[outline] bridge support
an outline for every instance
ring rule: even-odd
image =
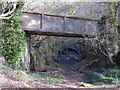
[[[23,69],[29,71],[30,71],[30,38],[31,38],[29,34],[26,33],[27,41],[26,39],[26,44],[24,48],[25,52],[24,51],[21,55],[22,57]]]

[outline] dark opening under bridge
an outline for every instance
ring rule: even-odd
[[[24,30],[29,34],[36,35],[43,35],[54,36],[71,37],[77,37],[84,38],[86,37],[93,38],[97,35],[98,35],[100,31],[98,25],[98,20],[94,20],[85,18],[72,17],[68,16],[64,16],[54,15],[44,14],[32,12],[23,12],[22,17],[23,21],[22,25]]]

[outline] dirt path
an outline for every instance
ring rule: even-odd
[[[37,77],[36,80],[35,79],[34,77],[33,79],[35,80],[33,83],[32,81],[27,83],[26,83],[22,81],[18,81],[13,79],[14,78],[6,77],[9,76],[9,73],[8,75],[4,75],[3,73],[3,76],[1,72],[0,75],[0,82],[1,80],[0,84],[0,88],[117,88],[113,85],[93,85],[85,83],[82,83],[80,82],[85,80],[83,80],[84,74],[80,74],[76,72],[68,70],[64,70],[63,74],[68,81],[68,83],[65,82],[64,84],[64,82],[60,83],[50,83],[44,80],[46,79],[44,78],[45,79],[41,78],[37,79]],[[81,83],[77,83],[78,82],[79,82]],[[60,82],[60,79],[59,80]]]
[[[62,70],[62,73],[66,80],[67,79],[70,83],[82,82],[86,81],[84,80],[84,76],[85,74],[77,72],[74,71],[70,69],[65,69],[67,70]]]
[[[23,73],[19,74],[15,73],[15,71],[10,71],[12,70],[7,71],[6,69],[6,71],[4,70],[2,71],[1,69],[0,74],[0,89],[3,88],[116,88],[115,85],[110,84],[108,85],[102,84],[104,85],[93,85],[86,83],[84,83],[85,79],[84,81],[84,75],[86,74],[77,72],[73,71],[75,70],[68,69],[64,69],[61,72],[64,77],[65,77],[65,81],[64,79],[56,78],[49,78],[49,76],[45,78],[40,77],[36,76],[38,77],[32,77],[28,76],[28,79],[24,81],[24,80],[23,76],[25,75],[26,77],[26,74]],[[54,82],[52,83],[47,80],[52,80],[57,81],[59,82]],[[22,78],[20,78],[21,76],[22,74]],[[47,72],[46,74],[48,74]]]
[[[117,87],[113,84],[97,84],[91,85],[93,84],[84,83],[85,81],[84,76],[85,78],[85,74],[83,73],[77,72],[73,70],[69,69],[64,69],[66,70],[62,70],[62,73],[65,78],[69,83],[71,85],[78,88],[82,87],[80,88],[86,87],[87,88],[86,86],[88,86],[88,88],[111,88],[115,88]],[[83,87],[81,85],[83,84]],[[90,87],[89,86],[90,84]]]

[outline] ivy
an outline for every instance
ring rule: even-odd
[[[19,2],[16,9],[14,13],[14,16],[11,17],[13,18],[7,19],[2,20],[2,27],[1,25],[2,33],[2,53],[5,58],[8,62],[9,66],[13,69],[20,69],[22,66],[22,57],[21,52],[24,52],[25,51],[24,48],[26,41],[25,33],[22,29],[21,24],[21,18],[20,20],[21,16],[20,18],[21,14],[20,9],[22,8],[23,4],[24,3]]]

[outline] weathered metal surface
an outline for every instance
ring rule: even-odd
[[[98,23],[97,25],[98,21],[97,20],[93,20],[84,18],[72,17],[60,16],[56,15],[52,15],[36,13],[25,12],[22,14],[23,24],[22,22],[23,28],[23,29],[29,33],[30,34],[40,34],[44,35],[59,36],[68,36],[79,37],[92,36],[96,36],[99,32]]]
[[[64,34],[64,29],[63,18],[61,17],[45,16],[45,14],[42,19],[43,19],[43,24],[42,22],[43,25],[42,26],[44,27],[40,28],[48,32],[63,32]]]
[[[90,21],[86,20],[76,19],[66,18],[66,23],[65,28],[66,32],[76,34],[89,35],[94,35],[98,34],[99,30],[97,24],[97,22],[95,21]]]
[[[30,28],[31,29],[35,29],[39,30],[40,28],[40,15],[36,15],[24,13],[22,17],[24,17],[22,19],[23,23],[22,23],[24,31],[25,30],[26,30]]]

